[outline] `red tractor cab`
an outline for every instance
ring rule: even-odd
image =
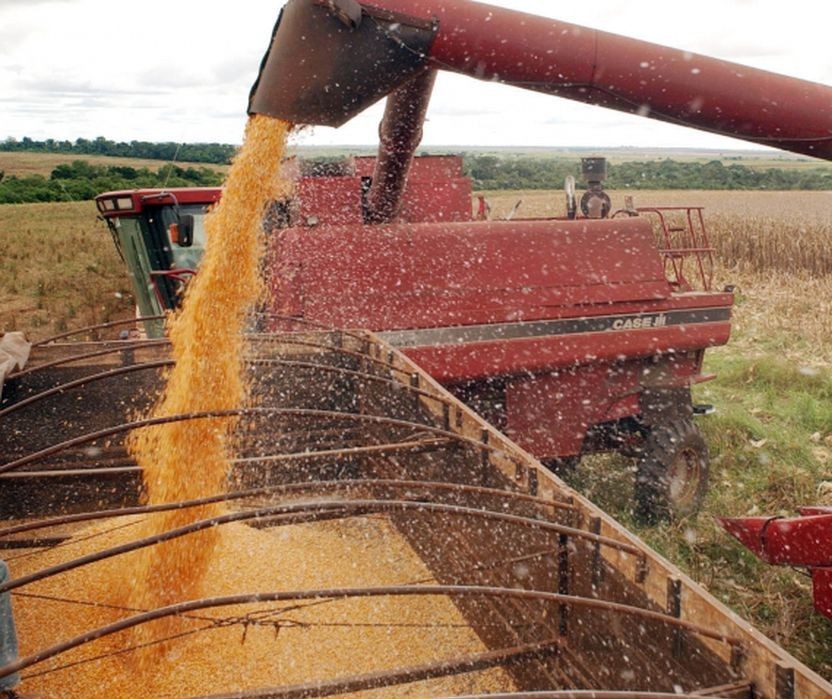
[[[142,317],[158,316],[175,307],[184,282],[194,274],[204,251],[205,241],[203,222],[210,206],[219,201],[222,192],[221,188],[184,188],[165,190],[135,190],[103,193],[96,198],[96,204],[110,231],[115,245],[129,272],[137,304],[137,314]],[[146,321],[144,329],[149,336],[160,336],[163,332],[163,324],[159,321]]]

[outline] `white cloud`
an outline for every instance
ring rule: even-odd
[[[0,101],[3,105],[0,137],[70,138],[103,136],[120,139],[240,141],[248,95],[277,17],[277,3],[260,0],[237,0],[232,3],[216,0],[145,0],[140,6],[101,0],[0,0]],[[554,3],[549,0],[491,0],[494,4],[561,19],[826,83],[832,82],[832,68],[826,48],[825,23],[812,18],[817,2],[797,0],[785,8],[779,0],[701,0],[695,4],[670,3],[665,0],[596,0],[592,3]],[[735,141],[532,93],[445,74],[439,79],[426,128],[427,144],[578,145],[593,146],[650,145],[738,147]],[[300,138],[306,143],[369,143],[374,140],[380,112],[378,105],[339,130],[317,128]]]

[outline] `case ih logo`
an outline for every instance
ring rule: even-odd
[[[380,337],[396,347],[427,347],[468,343],[504,341],[600,332],[631,331],[650,329],[665,329],[673,326],[725,322],[730,319],[731,307],[714,307],[716,308],[682,310],[625,316],[604,316],[466,326],[387,331],[379,333]]]
[[[656,328],[667,326],[667,316],[663,313],[646,316],[623,318],[619,318],[612,323],[612,330],[622,330]]]

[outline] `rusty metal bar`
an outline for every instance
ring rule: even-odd
[[[81,387],[90,383],[138,371],[176,365],[174,360],[161,360],[157,361],[130,365],[87,376],[62,384],[29,397],[0,410],[0,418],[28,405],[70,389]],[[332,373],[336,373],[404,388],[409,391],[437,401],[443,404],[449,403],[442,395],[398,382],[393,379],[368,373],[351,370],[341,367],[310,362],[264,358],[247,360],[248,364],[275,365],[300,368],[308,368]]]
[[[752,684],[746,681],[700,689],[693,692],[693,696],[700,697],[719,697],[741,693],[746,693],[749,699],[752,697]]]
[[[57,340],[97,330],[104,329],[148,321],[159,320],[163,320],[167,318],[167,314],[139,317],[93,325],[52,336],[34,343],[32,343],[32,347],[38,347],[53,343]]]
[[[0,550],[6,550],[53,547],[68,541],[72,538],[68,536],[57,536],[35,539],[20,539],[0,541]]]
[[[319,681],[279,688],[266,688],[206,696],[192,699],[310,699],[382,688],[479,671],[536,656],[556,652],[562,641],[551,640],[546,642],[532,643],[504,649],[450,659],[423,665],[370,673],[338,679]]]
[[[26,406],[71,389],[80,387],[90,383],[139,371],[161,368],[175,365],[174,360],[159,360],[159,361],[136,364],[121,367],[80,378],[60,385],[28,397],[5,408],[0,411],[0,418]]]
[[[570,563],[569,540],[567,535],[559,533],[558,538],[557,561],[558,559],[558,594],[569,595],[570,579]],[[568,634],[568,607],[565,605],[560,605],[559,612],[559,632],[562,638]]]
[[[378,365],[395,372],[410,375],[410,370],[398,368],[381,360],[375,358],[370,355],[356,351],[333,345],[327,345],[304,340],[299,340],[277,335],[273,336],[265,335],[256,335],[252,337],[262,343],[285,344],[327,350],[342,355],[350,356]]]
[[[367,380],[379,382],[405,389],[410,392],[418,394],[438,401],[443,404],[449,404],[448,400],[440,394],[425,389],[421,389],[418,381],[406,384],[384,376],[329,365],[291,360],[260,358],[248,360],[250,364],[268,365],[273,364],[290,367],[319,369]],[[380,362],[388,371],[390,367],[385,362]],[[418,377],[418,373],[413,375]]]
[[[696,699],[702,695],[687,693],[676,693],[641,691],[587,690],[547,690],[543,691],[518,692],[472,695],[459,695],[448,699]]]
[[[304,452],[236,458],[231,460],[232,465],[255,463],[280,463],[326,459],[331,458],[335,460],[372,454],[377,455],[382,455],[404,451],[419,452],[450,445],[451,441],[445,438],[416,440],[397,443],[350,447],[309,452]]]
[[[306,481],[268,486],[180,502],[122,508],[94,512],[80,513],[17,525],[0,530],[0,537],[8,536],[50,527],[122,516],[154,513],[199,507],[211,504],[280,493],[332,487],[345,489],[383,487],[415,488],[431,490],[444,490],[490,496],[534,503],[555,508],[575,510],[575,506],[548,499],[536,498],[519,492],[448,482],[418,481],[390,479],[363,479],[355,480]]]
[[[295,323],[316,329],[322,331],[335,333],[337,332],[357,340],[364,341],[368,339],[368,334],[340,328],[309,319],[269,312],[256,312],[251,315],[264,318],[275,319]],[[278,334],[283,331],[277,331],[272,334]],[[256,333],[262,335],[267,333]]]
[[[593,596],[599,596],[603,570],[603,564],[600,546],[596,542],[593,547],[591,565],[591,585]],[[589,524],[589,531],[595,534],[600,534],[602,523],[600,517],[591,517]]]
[[[112,342],[122,342],[122,346],[66,357],[42,364],[26,368],[10,375],[6,378],[10,380],[34,373],[38,371],[79,361],[113,354],[127,350],[143,349],[149,347],[170,345],[170,341],[165,339],[132,342],[114,341]],[[281,335],[264,335],[258,334],[249,336],[252,343],[259,342],[280,343],[314,348],[354,357],[377,364],[391,370],[402,373],[410,373],[405,370],[394,367],[360,352],[345,349],[331,345],[287,338]]]
[[[492,445],[485,445],[475,439],[426,424],[375,415],[318,410],[258,407],[216,411],[206,411],[151,418],[122,424],[68,440],[0,465],[0,474],[10,471],[73,447],[137,429],[190,420],[207,419],[218,419],[256,416],[260,415],[315,418],[333,418],[419,430],[457,441],[478,449],[493,451],[500,449]]]
[[[369,588],[343,588],[290,591],[275,591],[244,594],[187,601],[141,613],[89,631],[43,650],[36,652],[0,668],[0,679],[95,640],[163,618],[211,608],[274,602],[288,602],[387,597],[427,596],[498,597],[571,604],[576,607],[615,613],[658,622],[673,628],[683,628],[707,638],[726,643],[733,643],[736,639],[687,621],[675,619],[659,612],[618,603],[587,598],[567,596],[543,591],[487,586],[426,585],[422,586],[393,586]],[[668,695],[677,698],[681,695]]]
[[[45,369],[72,363],[78,361],[119,353],[128,350],[142,349],[152,347],[158,347],[170,345],[170,340],[161,339],[136,342],[124,342],[120,347],[111,347],[104,350],[99,350],[66,357],[42,364],[26,368],[17,372],[8,375],[6,380],[13,380],[39,371]]]
[[[43,470],[37,471],[16,471],[0,475],[0,483],[9,481],[56,478],[92,476],[135,475],[141,475],[143,471],[139,466],[115,466],[110,467],[76,468]]]
[[[451,445],[451,440],[440,438],[367,446],[360,446],[338,449],[236,458],[229,461],[233,465],[260,463],[279,463],[311,461],[327,459],[332,459],[336,462],[340,459],[348,459],[354,456],[362,456],[371,454],[382,455],[404,451],[417,453],[432,450]],[[127,466],[125,467],[101,467],[58,469],[20,472],[16,471],[0,474],[0,481],[16,479],[77,476],[128,474],[142,474],[142,469],[138,466]]]
[[[260,519],[277,515],[301,513],[320,513],[324,515],[332,510],[341,510],[345,512],[370,509],[375,512],[390,512],[413,511],[460,515],[565,534],[637,556],[640,551],[637,547],[571,527],[529,517],[452,505],[401,500],[358,500],[323,501],[281,504],[242,512],[228,513],[202,520],[90,554],[8,581],[0,586],[0,594],[93,563],[228,523]]]
[[[682,608],[682,581],[678,578],[667,578],[667,589],[666,610],[668,614],[677,618],[681,618]],[[678,659],[682,657],[683,649],[683,635],[677,631],[674,631],[672,642],[672,654],[674,658]]]

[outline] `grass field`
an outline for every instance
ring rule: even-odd
[[[831,193],[636,192],[636,205],[682,204],[705,205],[712,239],[720,252],[715,287],[731,283],[738,287],[732,343],[708,353],[706,370],[718,374],[717,380],[697,388],[697,400],[717,405],[718,413],[701,421],[712,452],[712,487],[702,513],[685,521],[651,528],[638,527],[631,515],[632,463],[611,457],[588,458],[574,476],[573,483],[762,630],[816,670],[832,680],[832,623],[812,612],[810,581],[796,571],[765,566],[725,535],[715,522],[715,516],[794,512],[798,505],[818,502],[818,487],[832,479],[832,273]],[[31,337],[133,314],[129,278],[92,203],[0,206],[0,329],[29,329]],[[524,201],[518,215],[555,215],[563,212],[563,194],[558,192],[488,193],[495,218],[507,214],[519,198]],[[621,193],[612,193],[616,204],[623,204]]]
[[[48,178],[51,173],[58,165],[70,163],[76,160],[86,161],[94,165],[111,166],[124,166],[136,168],[146,168],[155,171],[167,164],[167,161],[159,160],[88,155],[21,152],[0,152],[0,169],[7,176],[27,177],[33,175],[41,175]],[[229,166],[202,163],[178,162],[177,165],[184,168],[193,167],[197,169],[204,167],[221,172],[227,172]]]
[[[94,202],[11,205],[0,206],[0,330],[27,330],[33,338],[41,338],[64,330],[133,315],[134,301],[127,272],[114,246],[107,227],[98,219]]]

